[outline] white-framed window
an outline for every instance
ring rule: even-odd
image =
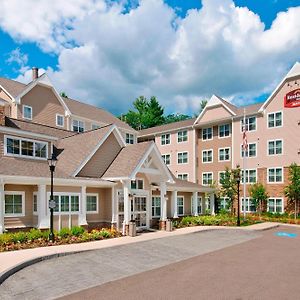
[[[163,160],[166,165],[170,165],[171,163],[171,158],[170,154],[163,154],[162,156]]]
[[[220,200],[220,209],[227,210],[231,209],[230,208],[230,199],[227,197],[221,197]]]
[[[99,207],[98,194],[96,193],[87,193],[86,198],[86,209],[87,213],[98,213],[99,211]]]
[[[79,204],[80,194],[76,193],[71,193],[58,192],[54,193],[54,200],[56,204],[55,209],[54,207],[54,212],[60,214],[77,214],[79,211]],[[47,193],[47,199],[50,199],[50,193]]]
[[[246,183],[256,183],[257,181],[257,170],[255,169],[246,169],[245,171],[246,175],[245,173],[246,181]],[[241,182],[244,183],[244,170],[241,170],[241,180],[242,178]]]
[[[203,197],[199,196],[197,198],[197,214],[201,214],[202,212],[202,198]],[[192,195],[191,200],[191,212],[194,213],[195,213],[194,210],[194,198]]]
[[[256,212],[256,209],[255,202],[252,198],[246,197],[244,202],[244,198],[242,198],[242,210],[240,211],[244,212],[244,206],[245,208],[247,213],[252,213]]]
[[[182,174],[177,174],[177,178],[182,180],[186,180],[187,182],[188,178],[188,174],[186,173],[180,173]]]
[[[39,193],[35,192],[33,194],[33,214],[36,215],[38,214],[38,194]]]
[[[255,131],[256,129],[256,117],[254,116],[249,117],[245,118],[246,122],[246,131]],[[241,119],[241,131],[243,131],[244,125],[244,119]]]
[[[203,150],[202,153],[202,163],[212,163],[213,161],[213,150],[211,149],[207,150]]]
[[[276,140],[269,140],[268,143],[268,155],[281,155],[283,152],[283,141],[280,139]]]
[[[144,180],[142,179],[135,179],[137,180],[132,180],[131,183],[131,189],[138,190],[143,190],[144,188]]]
[[[271,213],[282,213],[284,212],[283,199],[284,198],[269,198],[268,200],[267,211]]]
[[[162,134],[161,137],[161,145],[166,145],[170,144],[171,140],[170,142],[170,134]]]
[[[48,144],[47,142],[43,142],[27,139],[10,136],[5,136],[5,155],[13,156],[17,156],[29,158],[43,159],[47,159],[48,148]]]
[[[100,128],[101,126],[97,124],[92,124],[91,129],[92,127],[92,131],[93,130]]]
[[[282,112],[280,111],[278,112],[276,112],[268,113],[268,128],[282,127]]]
[[[256,157],[257,151],[257,143],[249,143],[248,146],[248,150],[246,152],[246,157]],[[245,151],[243,149],[243,145],[241,145],[241,155],[242,159],[244,157],[244,153]]]
[[[59,114],[56,114],[56,126],[60,127],[64,127],[64,116]]]
[[[186,130],[182,130],[184,131],[179,131],[177,134],[177,142],[179,143],[188,141],[188,131]]]
[[[161,200],[160,196],[152,196],[152,217],[160,217],[161,213]]]
[[[202,184],[205,185],[209,185],[213,183],[213,173],[211,172],[203,172],[202,175]]]
[[[218,181],[221,186],[221,181],[224,177],[226,172],[224,171],[219,171],[218,173],[219,177],[218,175]]]
[[[188,163],[188,152],[178,152],[177,155],[177,160],[178,164],[184,164]]]
[[[126,133],[126,144],[134,144],[134,135],[129,133]]]
[[[229,161],[230,159],[230,148],[228,147],[226,148],[219,148],[219,161]]]
[[[25,192],[15,191],[5,191],[4,194],[5,194],[4,213],[5,217],[20,217],[25,216]]]
[[[72,125],[72,130],[75,132],[84,132],[85,128],[84,123],[83,121],[77,120],[75,118],[75,121],[74,119],[72,123],[73,127]]]
[[[203,141],[208,140],[212,140],[213,138],[213,128],[211,127],[207,127],[209,128],[203,128],[202,131],[202,139]]]
[[[276,168],[268,168],[268,183],[282,183],[283,181],[283,169],[282,167],[278,167]]]
[[[22,114],[23,112],[23,118],[28,120],[32,120],[32,107],[27,105],[23,105],[22,107],[23,111]]]
[[[230,124],[221,124],[223,125],[219,125],[219,138],[223,138],[231,136],[230,135],[230,130],[231,132],[230,127],[231,127]]]
[[[184,214],[184,196],[177,196],[177,210],[178,216],[183,216]]]

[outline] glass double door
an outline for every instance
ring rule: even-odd
[[[140,228],[147,227],[147,197],[143,196],[134,196],[132,200],[131,201],[131,219],[135,220],[137,228]]]

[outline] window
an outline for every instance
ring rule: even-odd
[[[31,106],[23,105],[23,118],[28,120],[32,120],[32,108]]]
[[[271,183],[279,182],[283,182],[283,168],[269,168],[268,171],[268,182]]]
[[[256,183],[257,179],[257,173],[256,169],[247,169],[246,171],[245,169],[246,177],[245,175],[246,179],[246,183]],[[242,178],[241,182],[244,183],[244,172],[245,171],[241,170],[241,180]]]
[[[182,173],[184,174],[178,174],[177,177],[178,179],[185,180],[187,181],[188,179],[188,174],[186,173]]]
[[[250,117],[246,118],[246,131],[255,131],[256,129],[256,117],[252,116],[254,117]],[[243,131],[244,125],[244,119],[242,119],[241,122],[241,131]]]
[[[170,163],[170,154],[163,154],[162,157],[164,161],[164,162],[166,165],[170,165],[171,161]]]
[[[25,193],[23,192],[12,192],[9,191],[5,192],[5,202],[4,207],[5,205],[5,216],[24,216],[25,214],[25,206],[24,208],[25,202]]]
[[[197,209],[196,207],[197,211],[196,210],[197,214],[201,214],[202,212],[202,197],[200,196],[198,197],[197,198]],[[192,197],[191,200],[191,211],[193,215],[195,213],[194,208],[194,197]]]
[[[87,194],[86,204],[87,208],[87,213],[97,213],[98,211],[98,195],[96,194]]]
[[[179,131],[177,134],[177,139],[178,143],[182,142],[186,142],[188,139],[188,137],[187,130],[183,130],[185,131]]]
[[[178,196],[177,199],[177,210],[178,216],[180,216],[184,215],[184,197],[182,196]]]
[[[222,180],[223,180],[225,175],[225,171],[219,171],[219,184],[221,185]]]
[[[96,124],[92,124],[92,130],[94,130],[100,128],[100,125]]]
[[[212,133],[212,129],[211,127],[209,128],[203,128],[202,131],[202,140],[211,140],[213,137]]]
[[[248,150],[246,152],[246,157],[256,157],[256,153],[257,149],[256,151],[257,146],[256,145],[258,144],[254,143],[249,143],[248,146]],[[244,154],[243,145],[241,145],[241,157],[244,157]]]
[[[153,196],[152,199],[152,217],[160,217],[161,211],[161,198],[158,196]]]
[[[271,155],[279,155],[283,153],[283,148],[282,150],[283,144],[282,140],[270,140],[272,141],[268,141],[268,154]]]
[[[211,172],[205,172],[207,173],[202,173],[202,184],[204,185],[208,185],[212,184],[213,180],[213,173]]]
[[[202,153],[202,163],[209,163],[213,162],[213,150],[203,150]]]
[[[126,143],[129,144],[134,144],[134,135],[132,134],[126,133]]]
[[[282,213],[284,212],[283,205],[283,199],[281,198],[269,198],[268,201],[268,212],[273,213]]]
[[[282,125],[282,112],[276,112],[274,113],[269,113],[268,116],[268,128],[281,127]]]
[[[178,153],[177,154],[177,158],[178,164],[183,164],[188,163],[188,152],[180,152]]]
[[[170,134],[165,134],[161,135],[161,145],[165,145],[170,144]]]
[[[26,157],[39,158],[46,159],[47,157],[48,150],[48,146],[46,142],[39,142],[31,140],[23,139],[12,137],[5,137],[5,154],[8,155]]]
[[[37,197],[37,193],[35,193],[37,192],[33,193],[33,214],[37,214],[38,210],[38,204]]]
[[[220,125],[219,128],[219,136],[220,138],[229,137],[230,135],[230,124],[222,124],[224,125]]]
[[[73,131],[76,132],[84,132],[84,122],[82,121],[77,120],[73,120]]]
[[[230,148],[220,148],[219,151],[219,161],[229,161],[230,159]]]
[[[227,197],[221,197],[220,200],[220,209],[225,210],[229,210],[230,208],[230,199]]]
[[[79,195],[77,194],[55,193],[54,196],[54,200],[56,204],[55,209],[54,207],[54,212],[65,214],[76,213],[80,212],[79,211]],[[50,199],[50,193],[48,193],[48,199]]]
[[[143,190],[144,186],[144,182],[143,179],[137,179],[133,181],[131,181],[131,189],[134,189]]]
[[[71,195],[70,200],[70,204],[71,212],[78,212],[79,210],[79,196],[77,196]]]
[[[246,212],[251,213],[256,212],[256,208],[254,199],[250,198],[245,198],[245,202],[243,197],[242,200],[242,212],[244,212],[244,206],[246,210]]]
[[[56,114],[56,126],[63,127],[64,127],[64,116],[62,115]]]

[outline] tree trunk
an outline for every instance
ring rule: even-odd
[[[259,218],[261,221],[261,213],[262,209],[261,200],[259,200]]]
[[[296,222],[297,216],[297,199],[295,199],[295,209],[294,216]]]

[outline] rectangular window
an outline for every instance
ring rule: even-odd
[[[6,138],[6,152],[7,154],[20,155],[20,141],[19,139],[11,138]]]
[[[59,114],[56,114],[56,126],[60,127],[64,127],[64,116]]]
[[[72,195],[70,198],[70,207],[72,212],[78,212],[79,210],[79,196],[77,195]]]
[[[37,193],[33,193],[33,214],[37,214],[38,210],[38,204],[37,197]]]
[[[221,185],[222,180],[223,180],[225,175],[225,171],[219,171],[219,184]]]
[[[256,157],[257,149],[256,143],[249,143],[248,146],[248,150],[246,152],[246,157]],[[241,157],[244,157],[244,152],[242,144],[241,147]]]
[[[132,134],[126,133],[126,144],[134,144],[134,135]]]
[[[34,156],[33,153],[34,153],[33,151],[34,143],[32,141],[22,140],[21,143],[21,155],[25,156],[29,156],[33,157]]]
[[[257,181],[257,170],[255,169],[247,169],[246,172],[246,183],[256,183]],[[244,172],[245,171],[241,170],[241,180],[242,178],[241,182],[244,183]]]
[[[256,117],[252,116],[253,117],[247,117],[246,120],[246,131],[255,131],[256,129]],[[241,131],[243,131],[244,127],[244,119],[242,119],[241,122]]]
[[[187,181],[188,179],[188,174],[186,173],[181,173],[183,174],[178,174],[177,177],[178,179],[185,180]]]
[[[100,128],[100,125],[96,124],[92,124],[92,130],[94,130]]]
[[[180,152],[178,153],[177,154],[177,160],[178,164],[184,164],[188,163],[188,152]]]
[[[268,128],[281,127],[282,125],[282,112],[276,112],[274,113],[269,113],[268,116]]]
[[[142,190],[144,189],[144,181],[141,179],[137,179],[133,181],[131,181],[131,189],[135,189]]]
[[[184,214],[184,197],[182,196],[178,196],[177,199],[177,210],[178,216],[183,216]]]
[[[221,197],[220,200],[220,209],[225,210],[227,210],[227,212],[230,208],[230,202],[228,197]]]
[[[166,165],[170,165],[171,161],[170,163],[170,154],[163,154],[162,157],[164,161],[164,162]]]
[[[56,205],[53,212],[67,214],[74,213],[78,213],[79,211],[79,195],[77,194],[71,194],[73,193],[68,194],[64,193],[60,194],[61,193],[55,193],[54,196],[54,200]],[[48,199],[50,199],[50,193],[48,193]]]
[[[161,135],[161,145],[165,145],[170,144],[170,134],[165,134]]]
[[[202,140],[212,140],[213,136],[212,131],[213,131],[211,127],[209,128],[203,128],[202,131]]]
[[[271,155],[279,155],[283,153],[283,144],[282,140],[270,140],[272,141],[268,141],[268,154]]]
[[[268,212],[273,213],[282,213],[284,212],[283,205],[283,199],[281,198],[269,198],[268,201]]]
[[[84,132],[84,122],[79,120],[73,120],[73,131],[76,132]]]
[[[153,196],[152,199],[152,217],[160,217],[161,211],[161,198],[158,196]]]
[[[24,216],[25,212],[25,206],[24,208],[25,198],[25,193],[23,192],[5,192],[5,201],[4,206],[5,212],[5,216]]]
[[[256,212],[256,208],[255,203],[253,199],[247,197],[244,202],[244,198],[242,198],[242,212],[244,212],[244,206],[246,210],[246,212],[251,213]]]
[[[98,212],[98,195],[96,194],[87,194],[87,202],[86,204],[87,208],[87,212],[91,213],[91,212],[95,213],[93,212]]]
[[[63,212],[69,212],[70,210],[70,200],[68,195],[61,195],[60,198],[60,211]]]
[[[207,173],[202,173],[202,184],[205,185],[209,185],[213,183],[213,173],[211,172],[205,172]]]
[[[219,136],[220,138],[229,137],[230,135],[230,124],[222,124],[224,125],[219,125]]]
[[[209,163],[213,162],[213,150],[203,150],[202,153],[202,163]]]
[[[32,107],[27,105],[23,105],[23,118],[28,120],[32,120]]]
[[[230,148],[219,148],[219,161],[229,161],[230,159]]]
[[[268,182],[271,183],[279,182],[283,182],[283,168],[269,168],[268,171]]]
[[[47,156],[47,144],[38,142],[35,142],[34,146],[35,150],[35,155],[33,156],[40,158],[46,158]]]
[[[202,197],[197,197],[197,213],[200,214],[202,213]]]
[[[185,131],[179,131],[177,134],[177,139],[178,143],[185,142],[188,140],[188,135],[187,130],[183,130]]]

